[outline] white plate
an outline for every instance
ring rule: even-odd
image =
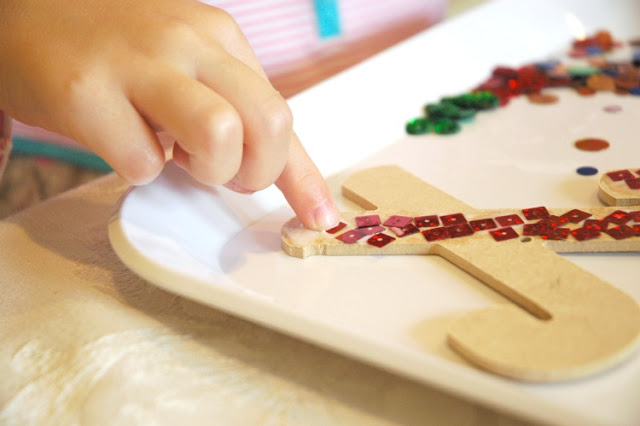
[[[460,361],[444,344],[445,329],[454,315],[501,301],[498,295],[444,260],[434,256],[289,258],[280,249],[280,227],[293,214],[275,188],[247,197],[224,190],[200,187],[176,167],[168,167],[153,184],[132,189],[122,201],[109,226],[110,241],[121,259],[137,274],[166,289],[485,404],[544,422],[571,424],[640,424],[640,355],[603,374],[575,382],[547,385],[518,383],[476,369]],[[560,91],[561,102],[552,106],[533,105],[518,97],[508,107],[479,115],[456,136],[405,137],[402,130],[407,119],[419,113],[423,104],[443,96],[461,93],[483,80],[496,64],[517,65],[546,58],[567,48],[572,37],[567,21],[568,12],[580,20],[588,33],[604,27],[623,40],[635,35],[640,4],[632,0],[624,2],[544,1],[494,2],[414,38],[290,100],[298,133],[326,176],[381,164],[397,164],[477,208],[549,206],[577,207],[597,205],[597,177],[577,176],[575,168],[588,164],[603,171],[640,165],[640,145],[637,140],[640,98],[601,93],[591,97],[580,97],[568,90]],[[568,255],[570,259],[640,300],[639,254]],[[608,138],[612,148],[597,153],[577,151],[571,144],[576,138],[593,136]],[[616,103],[624,109],[618,115],[604,112],[602,106]]]

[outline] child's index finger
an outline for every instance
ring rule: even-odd
[[[283,194],[299,219],[306,228],[314,230],[327,230],[339,222],[339,214],[329,189],[323,177],[300,143],[298,138],[294,133],[287,162],[281,175],[276,181],[277,186]]]

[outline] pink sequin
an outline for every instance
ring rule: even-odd
[[[359,228],[374,226],[380,225],[381,221],[379,215],[367,215],[365,216],[360,216],[355,218],[356,226]]]

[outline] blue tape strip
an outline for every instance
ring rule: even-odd
[[[26,156],[40,156],[67,163],[83,168],[98,172],[109,172],[113,169],[98,156],[90,152],[84,150],[71,147],[42,143],[29,139],[14,136],[12,139],[13,148],[11,154]]]
[[[328,38],[340,35],[341,31],[339,13],[338,0],[314,0],[314,4],[316,13],[319,36],[322,38]]]

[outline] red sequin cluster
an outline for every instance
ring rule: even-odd
[[[622,170],[614,171],[606,173],[611,180],[615,182],[624,181],[630,189],[640,189],[640,169],[636,170],[635,173],[627,169]]]
[[[380,248],[402,237],[420,232],[428,242],[468,236],[481,231],[488,231],[495,241],[502,241],[521,237],[539,237],[546,240],[565,240],[571,236],[580,242],[599,237],[603,232],[618,240],[640,235],[640,211],[629,211],[617,210],[602,219],[592,218],[591,214],[578,209],[571,210],[559,216],[551,215],[544,206],[522,209],[523,220],[519,213],[468,221],[462,213],[413,217],[393,215],[382,222],[378,214],[355,217],[356,227],[335,237],[345,243],[353,244],[368,236],[367,243]],[[346,227],[346,223],[340,221],[340,224],[326,232],[334,234]],[[522,225],[521,235],[514,227]],[[389,229],[396,237],[384,233]]]

